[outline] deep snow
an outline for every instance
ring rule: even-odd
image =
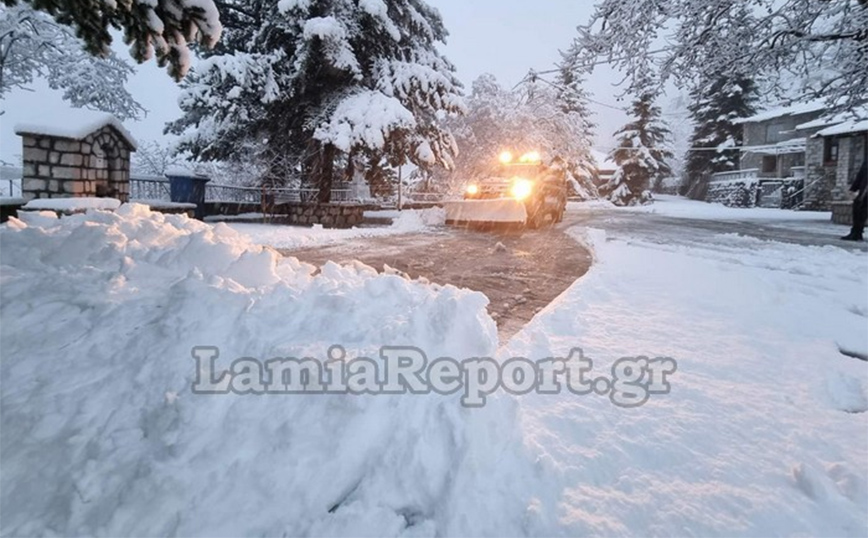
[[[658,535],[867,535],[868,531],[868,364],[839,354],[838,345],[868,353],[868,255],[832,247],[804,247],[722,233],[705,244],[653,242],[632,238],[607,239],[602,231],[571,230],[594,249],[595,267],[500,348],[481,294],[383,275],[363,266],[324,266],[322,273],[263,247],[223,223],[213,226],[127,204],[115,214],[100,212],[63,218],[34,214],[0,228],[0,335],[2,339],[2,534],[131,535]],[[416,344],[433,356],[520,355],[539,360],[581,346],[602,374],[617,357],[642,355],[674,357],[679,363],[670,394],[657,396],[641,407],[623,410],[599,395],[511,396],[500,392],[481,410],[460,408],[457,396],[199,396],[190,394],[192,345],[219,345],[225,357],[322,356],[331,343],[344,343],[352,356],[371,353],[381,344]]]
[[[606,397],[524,397],[519,404],[524,440],[539,455],[540,489],[525,492],[535,499],[533,534],[756,536],[786,535],[861,536],[868,534],[868,364],[839,354],[837,343],[868,353],[868,256],[832,247],[802,247],[725,234],[704,246],[669,245],[632,239],[609,241],[597,230],[585,235],[576,229],[577,235],[594,246],[595,263],[590,272],[556,300],[499,351],[501,357],[520,355],[538,359],[578,345],[595,361],[595,371],[605,372],[614,360],[626,356],[673,357],[679,362],[669,395],[653,398],[640,409],[614,408]]]

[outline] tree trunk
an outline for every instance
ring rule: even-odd
[[[334,161],[336,154],[336,149],[332,144],[327,144],[322,147],[320,155],[320,163],[318,182],[318,189],[317,202],[321,204],[329,203],[331,198],[331,193],[334,175]]]

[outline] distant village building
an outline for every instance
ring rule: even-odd
[[[868,119],[856,120],[851,116],[830,117],[823,103],[814,102],[790,107],[775,109],[735,121],[743,126],[743,143],[739,170],[712,174],[708,186],[707,200],[742,207],[756,206],[794,208],[828,211],[836,206],[849,205],[848,190],[851,181],[862,162],[868,157]],[[862,116],[868,118],[868,110]]]
[[[120,121],[110,114],[81,110],[73,110],[66,114],[59,115],[56,123],[41,125],[22,124],[15,127],[15,132],[22,137],[23,150],[22,197],[28,200],[37,198],[100,197],[115,198],[125,203],[129,199],[130,153],[136,150],[136,142]]]

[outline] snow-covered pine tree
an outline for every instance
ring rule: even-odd
[[[634,205],[651,201],[650,188],[655,181],[671,175],[671,170],[667,160],[672,158],[672,152],[666,148],[666,140],[669,130],[660,118],[660,108],[654,104],[653,93],[645,92],[633,101],[629,114],[632,120],[614,134],[618,142],[610,155],[618,167],[610,180],[600,189],[602,194],[616,205]]]
[[[418,166],[450,165],[456,151],[453,136],[438,122],[438,114],[462,112],[461,87],[452,65],[436,50],[447,34],[438,12],[420,0],[271,0],[261,28],[254,29],[247,23],[238,29],[228,28],[229,41],[219,52],[202,63],[190,78],[180,102],[184,117],[169,125],[168,130],[182,135],[180,148],[203,160],[227,158],[240,141],[254,141],[270,151],[283,151],[308,182],[319,186],[320,201],[327,201],[333,180],[347,177],[361,159],[371,165],[384,157],[391,167],[410,161]],[[243,8],[246,0],[233,0],[236,7]]]
[[[185,75],[190,66],[189,42],[197,42],[204,47],[211,47],[219,40],[222,29],[218,12],[212,0],[135,0],[117,1],[113,0],[97,1],[67,0],[24,0],[20,2],[52,15],[58,23],[72,27],[78,37],[82,39],[86,50],[93,55],[104,57],[109,55],[112,40],[110,28],[124,29],[124,40],[130,45],[133,58],[140,62],[151,59],[155,52],[160,66],[168,65],[169,74],[177,80]],[[20,0],[2,0],[7,7],[17,6]]]
[[[734,119],[748,117],[756,113],[755,104],[758,98],[757,87],[752,78],[747,76],[719,76],[708,84],[699,86],[690,92],[692,102],[688,107],[695,126],[690,142],[691,148],[710,148],[706,151],[694,149],[688,151],[683,183],[689,195],[701,181],[713,173],[738,169],[740,153],[737,148],[742,145],[743,139],[742,127],[733,123]]]
[[[578,64],[578,56],[571,52],[561,53],[562,59],[559,65],[556,77],[557,97],[567,122],[571,127],[571,143],[572,149],[568,162],[568,177],[572,191],[572,195],[582,199],[597,199],[599,195],[596,185],[598,180],[597,165],[592,153],[593,142],[596,128],[589,105],[589,96],[583,85],[582,67]]]
[[[110,113],[122,120],[138,118],[145,110],[125,88],[126,80],[133,72],[132,67],[112,53],[103,58],[94,57],[84,51],[82,41],[75,36],[70,28],[59,24],[45,13],[32,9],[25,4],[6,6],[0,4],[0,98],[13,89],[27,87],[36,77],[44,78],[52,89],[63,90],[63,98],[76,108],[85,107]]]

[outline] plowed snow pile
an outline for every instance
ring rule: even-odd
[[[466,290],[425,285],[363,267],[328,266],[316,277],[313,268],[254,244],[225,225],[210,226],[181,216],[152,213],[144,206],[124,205],[116,213],[98,212],[57,219],[51,214],[30,214],[25,221],[13,220],[2,229],[2,530],[3,535],[179,536],[379,535],[472,532],[474,522],[494,518],[493,496],[482,494],[494,471],[491,453],[503,453],[506,440],[517,439],[511,399],[494,399],[486,409],[468,413],[454,396],[195,395],[189,390],[195,373],[193,345],[218,345],[224,358],[322,357],[332,343],[346,344],[349,354],[376,357],[379,345],[417,345],[431,357],[492,356],[496,347],[496,327],[485,311],[486,297]],[[523,507],[517,504],[513,516],[502,518],[503,529],[514,529]]]

